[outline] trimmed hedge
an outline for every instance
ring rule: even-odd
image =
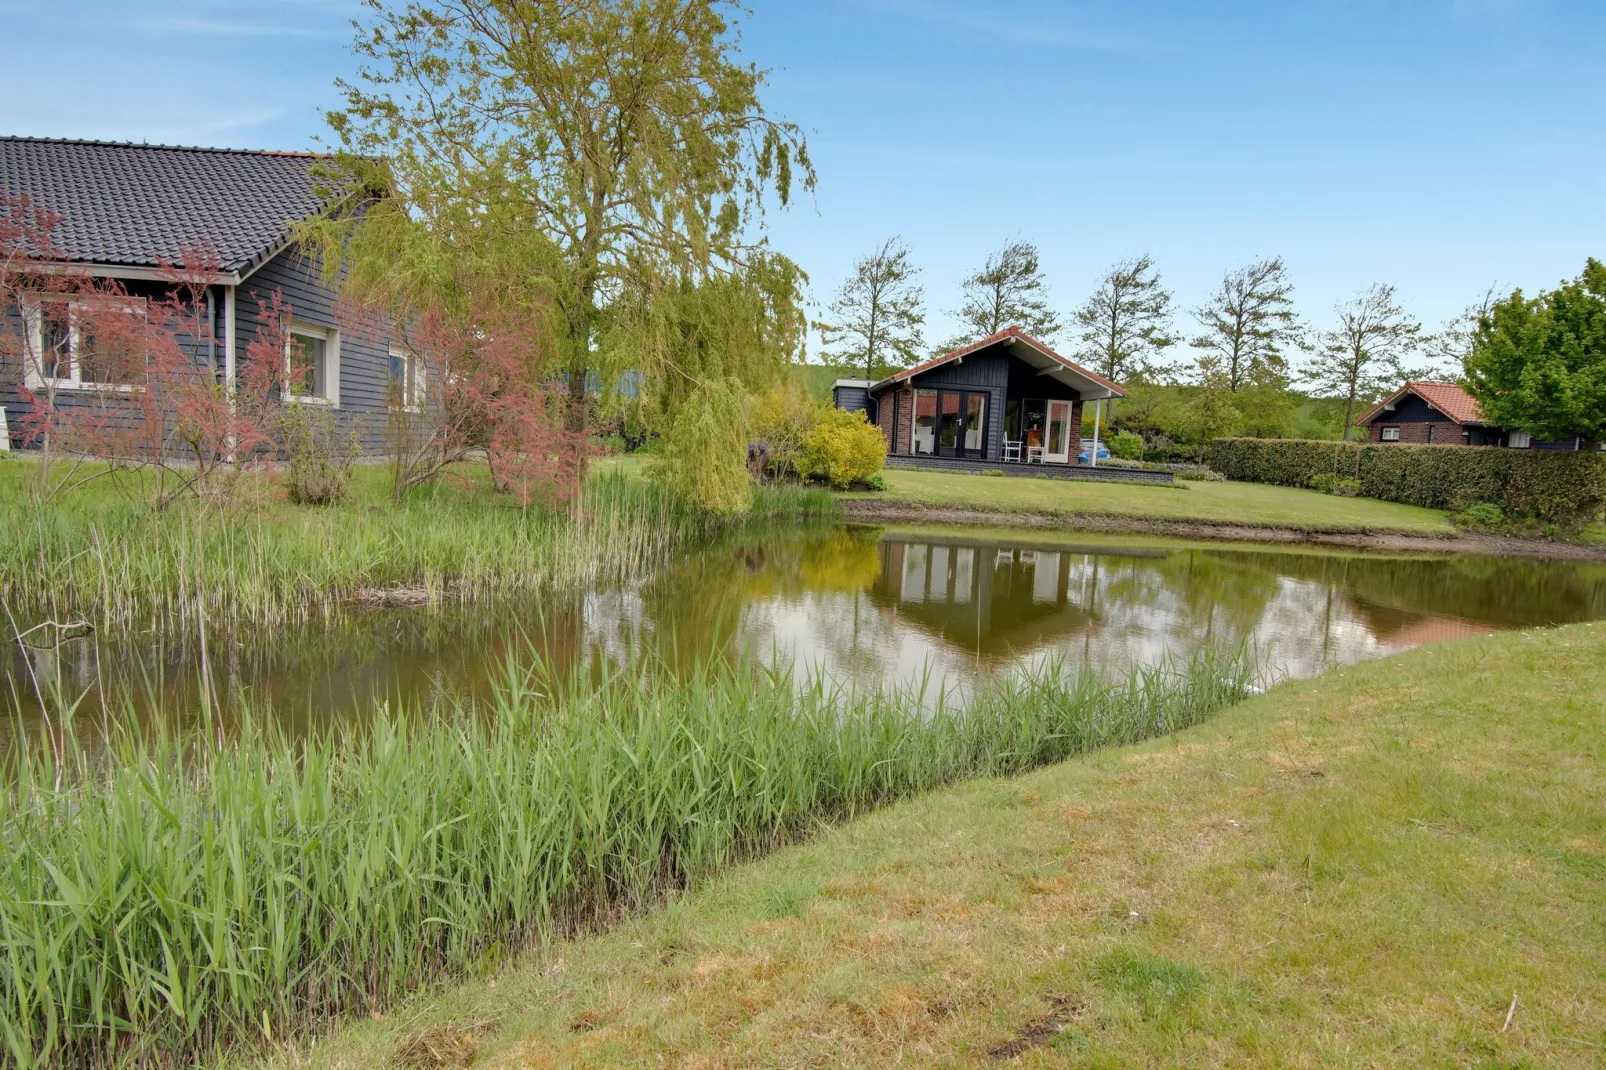
[[[1364,497],[1457,511],[1479,502],[1495,504],[1509,514],[1530,516],[1573,529],[1599,517],[1606,502],[1606,453],[1595,451],[1555,451],[1447,445],[1375,444],[1331,441],[1228,438],[1213,440],[1206,451],[1209,466],[1232,480],[1309,488],[1318,476],[1359,479]]]

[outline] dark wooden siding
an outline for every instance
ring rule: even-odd
[[[339,331],[339,404],[337,412],[342,433],[356,432],[366,453],[383,453],[389,385],[389,337],[367,337],[365,332],[342,330],[336,314],[337,291],[324,283],[319,265],[294,248],[280,253],[238,286],[236,297],[237,336],[237,360],[244,361],[249,343],[257,338],[262,330],[264,313],[275,291],[281,294],[294,320]]]
[[[1005,403],[1010,375],[1010,365],[1018,363],[995,347],[967,357],[961,361],[948,363],[913,377],[910,381],[915,389],[956,388],[984,392],[988,395],[986,458],[993,461],[1001,458]]]
[[[835,407],[848,411],[861,411],[867,413],[867,418],[871,418],[871,406],[868,388],[847,386],[838,386],[833,388],[833,395]]]
[[[1078,391],[1052,376],[1040,375],[1034,368],[1022,361],[1011,359],[1007,387],[1010,399],[1081,400]]]
[[[7,308],[0,316],[0,327],[8,336],[0,348],[0,360],[0,410],[4,411],[12,448],[22,448],[23,422],[29,409],[21,390],[24,380],[22,333],[26,323],[17,308]],[[216,319],[216,343],[199,343],[187,333],[177,335],[181,351],[199,366],[212,368],[221,379],[223,359],[222,327],[223,301],[221,289],[213,287],[209,292]],[[56,411],[90,408],[106,411],[127,413],[130,420],[136,418],[137,410],[117,395],[63,387],[55,392]],[[124,295],[154,303],[172,299],[172,287],[160,282],[130,280],[119,284]],[[208,310],[203,308],[201,317],[206,318]]]

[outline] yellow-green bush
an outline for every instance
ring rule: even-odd
[[[814,425],[819,406],[811,400],[799,385],[794,382],[772,390],[758,399],[751,418],[751,429],[754,439],[767,444],[772,472],[785,475],[797,472],[798,458],[805,442]]]
[[[883,467],[886,455],[885,439],[880,429],[868,423],[864,413],[846,411],[823,405],[818,411],[797,458],[796,466],[800,476],[823,481],[840,490],[853,484],[866,482]]]

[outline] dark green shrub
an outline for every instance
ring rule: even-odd
[[[864,486],[866,490],[874,492],[884,492],[886,489],[886,483],[883,473],[877,472],[864,481]]]
[[[1593,451],[1554,451],[1444,445],[1375,444],[1301,440],[1218,439],[1209,443],[1207,464],[1232,480],[1298,487],[1315,487],[1323,475],[1331,480],[1358,479],[1360,494],[1371,498],[1455,511],[1477,502],[1497,504],[1506,514],[1524,515],[1573,531],[1599,516],[1606,501],[1606,454]]]
[[[1492,531],[1504,528],[1507,522],[1505,513],[1499,506],[1485,502],[1471,504],[1452,518],[1457,526],[1478,530]]]

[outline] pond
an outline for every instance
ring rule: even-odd
[[[562,670],[648,662],[671,670],[694,661],[745,651],[769,663],[821,670],[859,686],[924,681],[929,691],[959,695],[979,677],[1047,657],[1116,672],[1216,644],[1253,643],[1274,674],[1298,677],[1427,643],[1487,632],[1606,618],[1606,565],[1466,557],[1372,556],[1122,537],[1057,537],[972,529],[884,529],[844,527],[699,552],[634,584],[563,599],[363,611],[272,635],[213,635],[203,658],[200,641],[153,634],[92,635],[53,645],[8,648],[3,667],[24,727],[40,715],[34,685],[76,701],[81,726],[160,708],[198,717],[205,678],[227,706],[241,695],[297,728],[359,713],[384,700],[410,708],[490,693],[509,659],[538,655]]]

